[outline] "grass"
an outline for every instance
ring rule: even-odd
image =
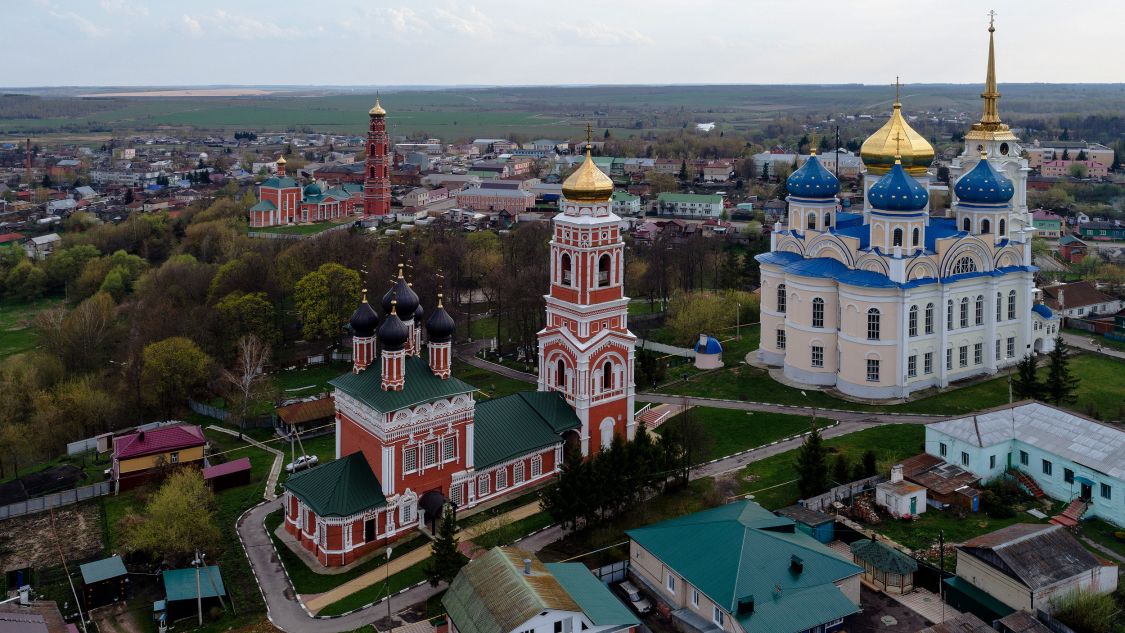
[[[506,500],[499,504],[487,509],[465,517],[458,520],[458,529],[464,529],[492,519],[513,510],[539,500],[543,491],[542,489],[537,489],[520,495],[511,499]]]
[[[426,580],[424,569],[427,562],[421,562],[390,576],[386,582],[378,582],[345,597],[338,601],[328,605],[316,614],[319,616],[326,616],[339,615],[378,601],[387,596]]]
[[[922,452],[924,441],[924,426],[915,424],[894,424],[867,429],[824,441],[831,453],[843,453],[853,464],[859,461],[866,450],[870,449],[875,451],[880,472],[887,470],[892,462]],[[738,484],[738,493],[753,494],[753,499],[762,506],[772,510],[791,505],[798,500],[799,495],[796,483],[797,474],[794,463],[796,455],[795,451],[789,451],[751,463],[742,470]],[[834,454],[829,455],[829,467],[835,459]]]
[[[645,300],[641,301],[633,301],[629,303],[628,310],[628,315],[634,315],[653,314],[662,312],[662,306],[660,301],[650,303],[649,301]]]
[[[269,445],[282,451],[284,455],[283,462],[287,464],[292,460],[293,450],[299,455],[303,446],[305,454],[318,456],[318,465],[327,463],[336,459],[335,450],[335,432],[307,439],[302,439],[300,444],[294,443],[292,447],[286,442],[274,442]],[[278,483],[283,483],[291,475],[285,471],[283,465],[283,469]]]
[[[481,548],[488,549],[498,546],[510,544],[531,533],[544,528],[552,524],[553,520],[549,513],[542,511],[511,523],[500,525],[495,529],[476,537],[472,541]]]
[[[38,345],[39,334],[34,325],[34,319],[42,311],[60,304],[62,300],[58,298],[45,298],[30,302],[0,302],[0,359],[34,349]]]
[[[478,400],[484,400],[501,397],[519,392],[533,391],[537,388],[534,383],[530,383],[505,377],[485,369],[477,368],[459,360],[454,360],[452,371],[454,376],[481,390],[476,396]]]
[[[280,371],[271,375],[275,386],[283,393],[283,397],[303,397],[330,390],[327,382],[351,370],[351,363],[329,363],[312,367]]]
[[[810,430],[812,422],[810,417],[766,412],[754,412],[707,407],[694,407],[685,414],[695,416],[706,430],[710,440],[706,453],[698,457],[700,462],[705,462],[766,444]],[[657,429],[657,433],[666,428],[675,428],[677,415]],[[822,428],[831,424],[829,419],[817,419],[817,427]]]
[[[913,550],[924,549],[938,542],[940,535],[944,535],[947,558],[952,548],[951,545],[1018,523],[1045,523],[1047,519],[1039,520],[1024,511],[1018,511],[1011,518],[999,519],[988,517],[984,512],[970,513],[962,517],[949,510],[943,510],[927,507],[926,511],[913,520],[901,520],[889,519],[870,528]]]
[[[108,454],[100,456],[93,450],[73,456],[66,455],[47,461],[37,463],[30,467],[21,467],[18,475],[12,471],[7,471],[4,477],[0,478],[0,483],[4,483],[57,466],[72,465],[83,471],[85,477],[76,482],[75,486],[80,487],[89,485],[105,480],[104,472],[111,464]]]
[[[282,234],[287,235],[296,235],[305,236],[314,235],[327,229],[339,226],[343,222],[329,221],[325,222],[267,227],[250,227],[249,232]]]
[[[1121,556],[1125,558],[1125,540],[1119,539],[1115,536],[1115,532],[1121,532],[1123,530],[1103,520],[1094,518],[1080,522],[1080,534],[1112,550]]]

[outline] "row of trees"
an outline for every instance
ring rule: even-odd
[[[1074,403],[1077,398],[1077,390],[1081,379],[1071,371],[1069,364],[1071,355],[1060,334],[1054,341],[1054,348],[1048,355],[1046,376],[1040,377],[1036,357],[1029,353],[1016,365],[1016,372],[1012,379],[1012,390],[1015,398],[1047,401],[1057,405]]]
[[[833,487],[878,474],[877,454],[869,448],[862,455],[860,460],[852,464],[845,453],[837,453],[830,469],[828,453],[814,419],[812,432],[808,435],[797,452],[795,463],[799,493],[801,498],[810,498],[828,491]]]

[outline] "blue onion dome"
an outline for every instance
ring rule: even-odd
[[[442,294],[438,294],[438,302],[434,312],[430,316],[426,323],[426,327],[428,339],[431,343],[443,343],[451,341],[456,325],[453,319],[443,307]]]
[[[381,301],[384,314],[389,314],[392,301],[397,297],[397,312],[401,320],[407,321],[413,318],[414,314],[420,303],[419,297],[412,289],[405,279],[403,272],[404,265],[400,263],[396,282],[392,287],[383,297]]]
[[[362,338],[367,338],[373,336],[378,325],[378,316],[376,312],[368,302],[365,289],[364,289],[362,302],[352,315],[349,321],[354,336]]]
[[[315,183],[311,183],[304,188],[303,192],[305,196],[317,196],[322,194],[322,190],[320,186]]]
[[[398,315],[396,309],[396,301],[392,298],[389,312],[383,323],[378,327],[377,334],[379,343],[385,351],[398,351],[402,349],[409,336],[409,330]]]
[[[1000,204],[1009,202],[1014,194],[1014,187],[1011,180],[991,165],[984,154],[973,169],[958,179],[954,187],[955,192],[959,200],[967,203],[990,204]]]
[[[833,198],[839,190],[839,180],[821,164],[813,150],[808,160],[797,170],[790,175],[786,182],[786,187],[789,193],[795,196],[810,198]]]
[[[928,201],[928,192],[919,182],[905,172],[900,161],[896,161],[892,169],[871,187],[868,192],[868,199],[874,209],[890,211],[918,211],[924,209]]]

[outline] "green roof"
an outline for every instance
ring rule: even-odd
[[[580,563],[547,563],[545,566],[565,590],[591,620],[595,626],[637,626],[641,622],[612,593],[607,586],[595,577],[586,566]]]
[[[249,209],[251,212],[258,211],[272,211],[276,210],[276,206],[272,202],[267,200],[263,200],[258,202]]]
[[[1058,243],[1060,246],[1074,243],[1085,244],[1082,240],[1070,234],[1067,234],[1060,238]]]
[[[292,476],[285,482],[284,487],[295,495],[320,517],[345,517],[354,515],[374,507],[383,506],[386,501],[380,483],[361,452],[357,452]]]
[[[80,565],[80,570],[84,584],[91,584],[126,575],[127,571],[121,558],[117,556],[107,558]]]
[[[477,403],[474,420],[474,467],[479,470],[561,443],[560,434],[567,430],[580,428],[581,424],[574,411],[566,402],[564,396],[558,392],[522,392],[499,398]]]
[[[260,187],[273,188],[286,188],[299,187],[297,181],[292,178],[286,177],[278,178],[277,176],[268,178],[261,183]]]
[[[405,361],[405,375],[404,386],[401,391],[384,391],[381,387],[381,363],[375,362],[359,374],[348,372],[328,382],[344,393],[384,414],[389,413],[422,403],[475,391],[474,387],[454,377],[443,380],[434,375],[425,361],[418,357],[408,356]]]
[[[781,633],[806,630],[820,624],[855,613],[859,609],[833,584],[863,571],[803,532],[798,531],[791,519],[776,516],[751,501],[742,501],[629,531],[629,537],[737,619],[746,633]],[[754,609],[738,615],[738,603],[753,598]],[[800,560],[802,567],[799,573],[792,570],[794,557]]]
[[[615,190],[610,198],[614,201],[631,201],[639,198],[639,196],[634,195],[622,190]]]
[[[226,591],[219,568],[215,566],[207,566],[199,569],[199,588],[197,596],[197,577],[195,567],[189,568],[167,570],[163,571],[163,581],[165,589],[167,602],[171,602],[183,600],[194,600],[198,597],[209,598],[226,595]]]
[[[877,570],[905,575],[916,572],[918,568],[917,562],[912,558],[883,542],[864,539],[851,543],[850,548],[855,557],[870,564]]]
[[[951,589],[967,598],[998,618],[1006,617],[1015,611],[1015,610],[983,590],[972,584],[969,580],[956,576],[952,576],[941,581]],[[970,610],[963,607],[973,605],[965,605],[958,595],[956,600],[965,612]],[[972,611],[979,616],[978,612]],[[947,603],[952,601],[947,599]]]
[[[690,203],[713,204],[722,204],[722,197],[717,195],[703,194],[689,194],[679,193],[663,192],[658,195],[658,201],[666,203]]]

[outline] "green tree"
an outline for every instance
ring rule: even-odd
[[[210,375],[211,363],[210,358],[192,341],[184,337],[172,337],[145,346],[143,350],[143,360],[142,381],[145,386],[145,392],[150,401],[166,418],[183,406],[185,400],[206,383]]]
[[[1012,389],[1014,398],[1021,400],[1026,399],[1043,400],[1045,395],[1044,384],[1038,377],[1036,359],[1033,354],[1028,353],[1016,364],[1016,375],[1012,377]]]
[[[220,346],[224,356],[233,351],[237,340],[246,335],[252,335],[268,344],[275,344],[281,339],[277,325],[275,307],[268,299],[265,293],[259,292],[246,294],[236,291],[225,296],[216,304],[214,313],[216,321],[215,333],[218,339],[222,342]]]
[[[436,588],[441,582],[450,583],[468,560],[457,548],[458,540],[456,535],[457,529],[454,511],[447,505],[443,512],[437,533],[432,544],[432,553],[429,561],[424,568],[424,572],[431,586]]]
[[[685,158],[685,160],[682,160],[680,169],[678,175],[679,181],[688,181],[689,177],[688,171]]]
[[[294,292],[294,297],[299,317],[302,323],[304,336],[309,339],[334,336],[339,333],[342,326],[361,299],[361,282],[359,273],[335,263],[326,263],[297,282]]]
[[[19,262],[7,275],[5,282],[7,293],[14,298],[25,301],[31,301],[42,297],[46,291],[48,280],[46,272],[26,259]]]
[[[1069,366],[1070,355],[1060,333],[1054,341],[1055,346],[1048,356],[1048,371],[1044,387],[1046,398],[1055,404],[1072,403],[1076,401],[1076,391],[1080,382],[1080,378],[1072,373]]]
[[[827,456],[819,429],[815,428],[815,420],[814,427],[798,451],[796,465],[799,492],[802,498],[808,498],[822,493],[829,489],[829,474],[827,462]]]
[[[80,244],[74,246],[58,250],[49,257],[45,263],[49,286],[53,288],[63,288],[75,281],[88,261],[98,258],[101,254],[96,247],[88,244]]]
[[[219,543],[220,531],[216,521],[214,497],[198,470],[191,468],[181,468],[174,471],[164,482],[146,505],[142,515],[129,514],[122,521],[122,532],[126,551],[142,551],[169,562],[174,567],[192,558],[196,550],[213,550]]]
[[[837,453],[833,464],[832,477],[837,485],[849,483],[851,471],[849,462],[845,453]]]
[[[866,449],[862,456],[861,462],[863,469],[864,477],[869,477],[877,474],[877,456],[874,450],[870,449]]]

